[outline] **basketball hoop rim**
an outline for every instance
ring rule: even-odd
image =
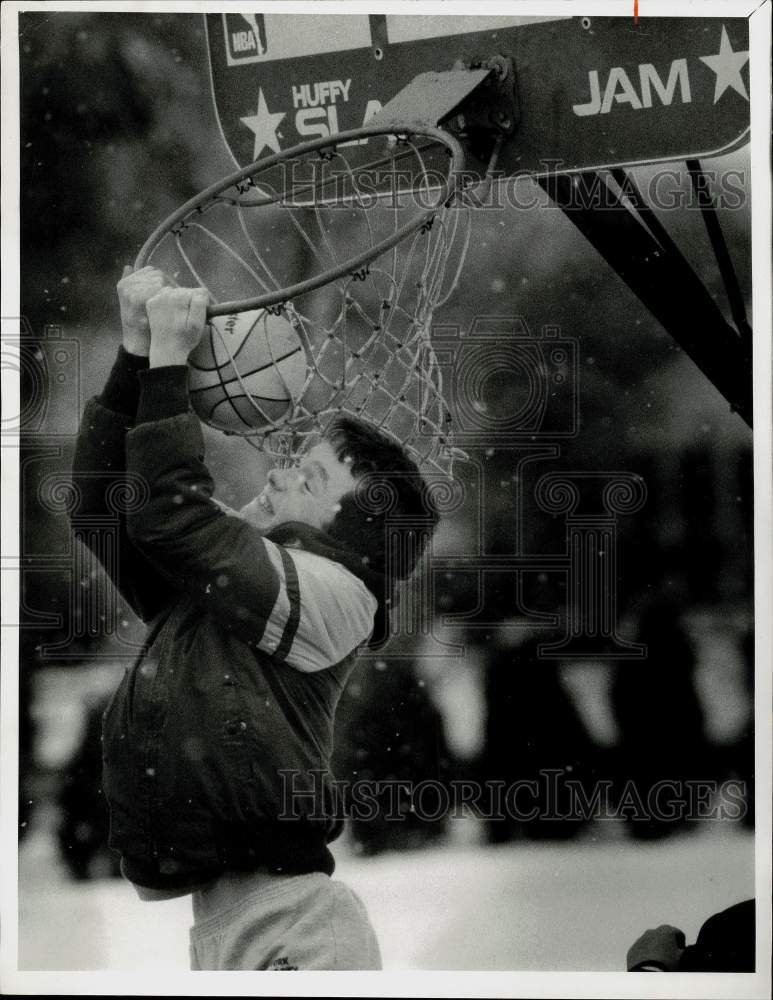
[[[414,219],[395,230],[391,235],[354,257],[307,280],[250,298],[219,303],[209,306],[206,313],[209,318],[280,305],[291,299],[310,292],[346,275],[357,272],[432,220],[448,204],[463,183],[464,151],[455,136],[437,127],[415,123],[393,123],[366,126],[307,141],[258,160],[208,186],[169,215],[151,234],[141,248],[135,260],[135,270],[147,265],[151,255],[162,239],[183,224],[190,214],[227,189],[251,177],[259,168],[262,172],[295,157],[338,146],[349,141],[377,136],[412,137],[429,138],[445,146],[452,158],[446,182],[441,188],[436,204],[418,214]]]

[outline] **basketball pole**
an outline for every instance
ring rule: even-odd
[[[538,183],[680,346],[750,427],[752,423],[752,384],[751,361],[744,338],[727,321],[706,288],[664,230],[659,240],[642,222],[637,220],[610,188],[609,193],[618,202],[604,211],[588,207],[591,198],[577,197],[576,184],[588,194],[605,182],[599,173],[590,171],[576,175],[556,174],[538,178]]]

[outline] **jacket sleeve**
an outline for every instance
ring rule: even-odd
[[[126,511],[142,500],[143,484],[127,475],[125,456],[126,435],[134,421],[139,395],[137,372],[147,367],[147,359],[130,355],[121,347],[102,394],[87,403],[79,430],[72,470],[74,502],[70,518],[73,535],[94,554],[121,595],[140,618],[148,622],[169,602],[170,587],[135,548],[127,534]]]
[[[299,548],[286,548],[266,539],[265,544],[280,579],[280,592],[261,639],[260,648],[274,655],[285,647],[284,658],[289,665],[303,672],[316,672],[338,663],[371,635],[378,602],[363,583],[341,564],[333,560]],[[288,622],[296,625],[288,632]]]
[[[154,567],[175,589],[185,592],[243,640],[258,645],[277,600],[281,583],[260,531],[238,517],[226,513],[211,498],[215,486],[203,460],[204,444],[199,421],[188,409],[185,365],[152,369],[141,376],[141,395],[136,426],[127,435],[127,465],[130,474],[146,485],[146,500],[127,514],[128,537]]]

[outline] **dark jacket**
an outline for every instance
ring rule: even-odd
[[[704,972],[755,972],[755,937],[756,927],[754,898],[739,903],[711,916],[702,926],[695,943],[685,949],[680,960],[679,971]]]
[[[309,674],[294,669],[283,662],[298,620],[298,585],[291,558],[281,550],[291,611],[280,646],[271,656],[256,647],[277,596],[279,581],[258,531],[210,502],[214,486],[203,462],[203,439],[199,422],[188,410],[184,368],[158,369],[140,376],[144,384],[138,406],[135,382],[143,363],[122,352],[102,397],[87,404],[74,463],[74,480],[81,498],[73,516],[73,532],[97,554],[123,596],[150,627],[145,651],[126,674],[105,713],[103,732],[103,782],[111,816],[110,845],[122,855],[125,874],[141,886],[168,887],[196,884],[226,868],[333,872],[333,858],[325,845],[340,833],[341,823],[329,770],[335,708],[355,658],[353,653],[334,666]],[[285,525],[270,537],[280,545],[289,542],[338,561],[359,577],[379,600],[376,632],[384,634],[388,602],[383,575],[363,567],[361,558],[307,525]]]

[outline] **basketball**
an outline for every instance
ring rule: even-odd
[[[264,310],[253,310],[212,319],[200,343],[189,359],[189,393],[192,406],[201,419],[223,431],[241,434],[273,429],[289,417],[304,388],[307,372],[305,353],[292,322],[284,314],[275,315]]]

